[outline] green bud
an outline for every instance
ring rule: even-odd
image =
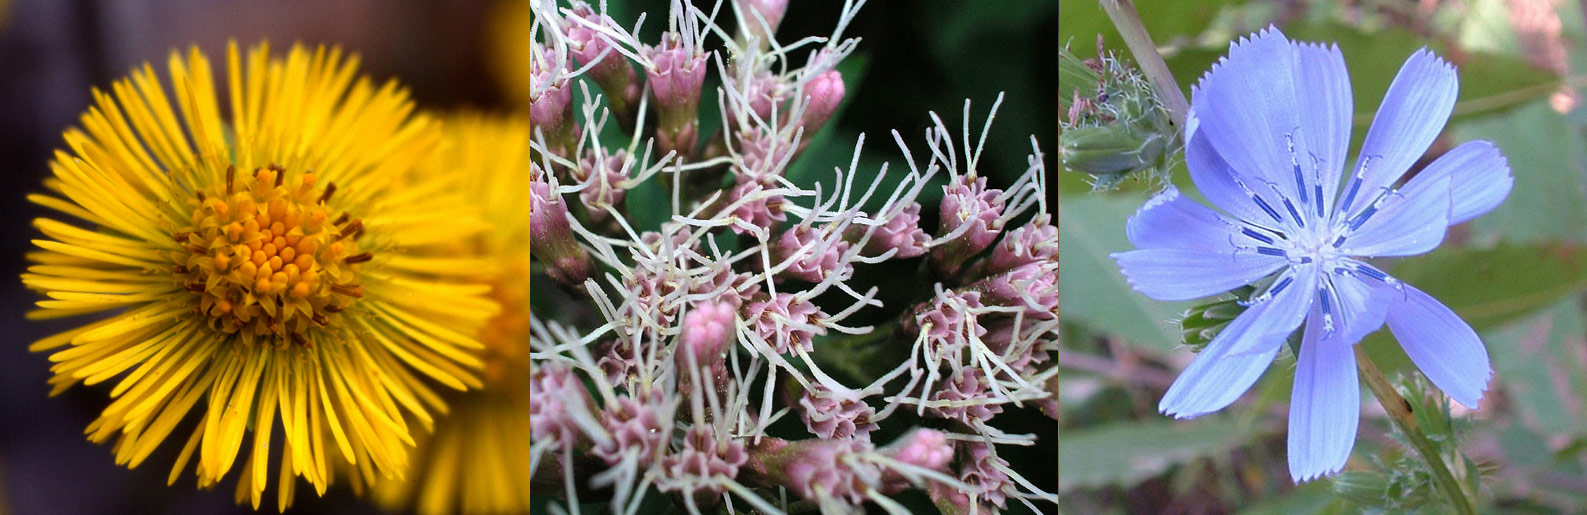
[[[1195,306],[1186,311],[1179,321],[1184,343],[1194,352],[1200,352],[1235,318],[1245,311],[1246,307],[1240,303],[1250,298],[1257,288],[1253,286],[1244,286],[1232,291],[1223,299]]]
[[[1067,170],[1091,175],[1096,189],[1112,189],[1127,178],[1146,171],[1148,177],[1165,183],[1181,148],[1167,110],[1149,83],[1138,70],[1101,49],[1099,45],[1097,58],[1081,60],[1065,48],[1060,50],[1060,101],[1068,102],[1065,115],[1060,121],[1059,160]]]

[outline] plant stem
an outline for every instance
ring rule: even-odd
[[[1393,421],[1407,437],[1432,471],[1436,485],[1446,493],[1457,512],[1463,514],[1476,514],[1473,500],[1459,483],[1434,445],[1420,429],[1408,403],[1389,382],[1361,345],[1355,345],[1354,350],[1358,367],[1369,388]]]
[[[1180,131],[1184,130],[1189,108],[1189,104],[1183,92],[1175,80],[1142,22],[1132,0],[1100,0],[1100,3],[1121,35],[1148,81],[1152,84],[1158,95],[1169,110],[1172,123]]]

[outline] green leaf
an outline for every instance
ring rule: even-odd
[[[1132,249],[1125,236],[1125,222],[1146,200],[1146,196],[1136,195],[1067,197],[1059,206],[1060,248],[1064,249],[1060,265],[1060,291],[1065,300],[1060,306],[1060,315],[1064,320],[1079,322],[1098,330],[1113,334],[1155,351],[1170,351],[1180,342],[1180,332],[1171,322],[1188,304],[1155,301],[1132,290],[1109,254]]]
[[[1170,467],[1204,457],[1222,454],[1244,443],[1252,428],[1231,418],[1211,416],[1189,421],[1172,421],[1164,418],[1116,423],[1098,427],[1066,431],[1060,435],[1059,466],[1059,492],[1079,488],[1092,488],[1106,486],[1128,487],[1167,471]]]
[[[1501,384],[1506,395],[1514,404],[1521,422],[1552,437],[1587,435],[1587,379],[1587,365],[1582,356],[1582,349],[1587,347],[1587,325],[1579,299],[1572,297],[1559,302],[1533,318],[1490,333],[1488,340],[1505,344],[1489,346],[1495,371],[1495,380]]]
[[[1542,242],[1560,240],[1587,243],[1587,198],[1584,194],[1587,156],[1580,133],[1566,120],[1556,113],[1544,102],[1536,102],[1507,114],[1474,120],[1459,125],[1452,131],[1456,140],[1484,139],[1493,141],[1507,157],[1516,180],[1509,198],[1495,210],[1477,219],[1472,224],[1476,238],[1498,239],[1516,242]]]

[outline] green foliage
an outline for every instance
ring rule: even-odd
[[[1165,303],[1146,298],[1130,288],[1109,254],[1128,249],[1124,228],[1128,218],[1147,199],[1141,195],[1096,196],[1065,198],[1059,205],[1060,260],[1060,317],[1067,321],[1076,322],[1117,335],[1133,343],[1153,350],[1165,352],[1172,350],[1181,338],[1171,324],[1184,307],[1183,303]]]
[[[1226,452],[1242,443],[1252,432],[1248,425],[1228,417],[1209,416],[1200,419],[1176,422],[1162,419],[1117,423],[1104,426],[1064,432],[1059,455],[1060,491],[1107,485],[1130,486],[1142,480],[1162,473],[1175,465]]]

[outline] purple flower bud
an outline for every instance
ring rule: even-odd
[[[820,282],[827,276],[839,271],[840,266],[846,269],[852,268],[852,264],[842,262],[841,257],[849,248],[849,243],[840,239],[835,235],[828,236],[809,226],[799,225],[784,231],[779,237],[773,249],[774,259],[779,261],[792,258],[792,262],[777,278],[791,277],[811,282]]]
[[[691,155],[696,141],[696,120],[701,92],[707,69],[705,56],[698,49],[688,45],[678,33],[664,33],[660,44],[644,50],[654,66],[647,69],[648,87],[656,103],[658,116],[657,137],[659,148],[664,152],[675,150],[685,157]]]
[[[811,433],[823,439],[842,439],[853,438],[868,439],[869,433],[879,427],[871,419],[877,413],[854,390],[835,391],[819,383],[813,383],[810,389],[806,390],[799,402],[803,410],[800,415]]]
[[[565,445],[576,443],[580,435],[578,427],[569,411],[588,409],[589,403],[588,394],[579,378],[564,363],[550,362],[535,369],[530,375],[530,410],[532,438],[536,441],[552,439]]]
[[[992,403],[976,403],[994,398],[993,394],[988,391],[989,384],[980,368],[967,366],[962,368],[930,398],[934,401],[944,401],[956,404],[951,406],[927,408],[926,412],[941,418],[958,421],[975,428],[977,422],[985,422],[1004,410],[1000,404]]]
[[[590,276],[592,265],[591,259],[583,247],[576,242],[569,220],[571,216],[560,196],[553,192],[549,184],[543,180],[544,175],[536,165],[531,173],[534,178],[531,183],[531,254],[548,265],[547,274],[562,284],[579,285]]]
[[[616,465],[626,456],[631,454],[637,457],[641,467],[648,467],[666,447],[669,438],[671,423],[663,420],[660,406],[653,400],[642,402],[623,395],[607,406],[600,414],[600,421],[612,438],[607,444],[593,447],[591,452],[606,461],[607,465]]]
[[[949,275],[957,272],[964,261],[991,245],[1003,227],[1001,217],[1004,204],[1000,190],[986,188],[986,178],[966,174],[946,187],[940,210],[941,225],[938,237],[954,236],[931,254],[939,272]]]
[[[989,274],[996,274],[1023,265],[1040,261],[1056,261],[1058,254],[1058,231],[1056,226],[1049,223],[1050,216],[1043,214],[1025,225],[1008,232],[994,249],[986,271]]]
[[[804,93],[807,98],[807,104],[801,120],[804,130],[804,138],[807,142],[817,130],[823,127],[835,112],[843,100],[845,93],[845,86],[841,74],[835,70],[829,70],[818,75],[810,80],[805,86]]]
[[[603,159],[590,152],[581,161],[575,176],[585,187],[580,193],[580,197],[588,207],[587,211],[591,220],[597,222],[607,220],[611,216],[604,208],[608,206],[621,207],[626,191],[621,183],[628,178],[622,168],[626,155],[625,151],[619,150]]]
[[[781,79],[768,71],[762,71],[749,80],[744,86],[744,94],[751,110],[759,120],[766,122],[772,122],[771,118],[774,106],[780,106],[786,95],[785,86]]]
[[[825,328],[814,324],[824,315],[815,304],[799,300],[795,295],[787,293],[779,293],[770,300],[753,302],[745,308],[746,319],[762,339],[771,344],[778,354],[786,354],[796,349],[811,350],[814,335],[825,334]]]
[[[896,248],[895,258],[909,258],[924,254],[930,237],[920,226],[920,211],[921,207],[918,203],[912,202],[887,219],[886,225],[875,227],[865,247],[867,253],[873,255],[880,254]],[[854,225],[849,228],[851,238],[859,238],[868,227]]]

